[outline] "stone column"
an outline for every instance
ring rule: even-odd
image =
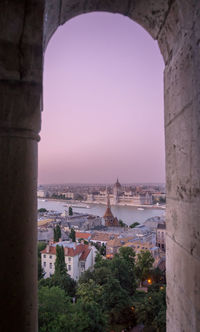
[[[33,332],[37,331],[37,215],[37,150],[38,134],[40,130],[40,108],[42,89],[43,55],[43,32],[44,0],[15,1],[0,1],[0,214],[1,218],[0,235],[1,258],[0,265],[0,306],[1,310],[0,331],[8,331]]]
[[[5,81],[0,83],[0,101],[1,105],[0,122],[0,211],[1,218],[0,237],[1,256],[0,281],[0,304],[1,310],[0,331],[8,331],[33,332],[37,331],[37,252],[36,248],[37,234],[37,198],[36,194],[37,186],[37,146],[40,117],[40,97],[41,89],[35,84]]]
[[[174,1],[161,33],[159,40],[166,64],[164,76],[165,84],[165,121],[166,155],[167,193],[167,213],[166,217],[167,229],[167,332],[173,332],[189,331],[196,332],[200,330],[200,316],[199,312],[200,304],[200,47],[200,3],[196,1],[183,1]]]

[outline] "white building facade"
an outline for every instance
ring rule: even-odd
[[[86,245],[82,243],[77,243],[66,241],[50,244],[41,252],[41,261],[42,267],[45,273],[44,279],[50,277],[54,274],[55,270],[56,252],[56,245],[63,246],[64,249],[65,261],[67,269],[67,273],[71,276],[70,277],[77,281],[83,272],[88,269],[93,267],[95,260],[96,252],[96,248],[89,245]]]

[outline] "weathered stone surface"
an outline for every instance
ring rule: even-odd
[[[167,265],[166,267],[168,271],[167,276],[167,331],[172,332],[187,332],[191,331],[198,332],[200,325],[200,286],[199,282],[200,268],[200,260],[195,258],[172,239],[167,235]]]
[[[61,0],[56,0],[58,1],[52,0],[46,0],[45,3],[45,7],[44,26],[44,39],[43,41],[44,49],[46,49],[48,43],[51,37],[56,30],[59,25],[60,25],[61,5]]]
[[[200,215],[199,211],[200,201],[200,196],[192,201],[188,201],[176,200],[168,198],[168,206],[166,220],[167,218],[167,232],[171,239],[172,239],[182,248],[188,252],[188,254],[200,261],[200,228],[199,221]]]
[[[113,13],[119,13],[128,16],[137,22],[141,25],[151,34],[153,38],[156,38],[161,28],[163,21],[168,10],[169,6],[168,2],[163,0],[159,1],[152,0],[132,1],[126,0],[122,1],[118,0],[104,0],[100,1],[94,0],[87,0],[83,1],[77,0],[63,0],[62,3],[61,17],[60,24],[62,24],[73,17],[83,13],[91,12],[96,11],[105,11]]]
[[[5,0],[0,2],[0,49],[1,47],[0,56],[0,79],[11,79],[35,82],[41,83],[43,70],[43,49],[42,45],[43,35],[43,26],[44,2],[39,0],[21,1],[9,1],[9,6],[7,1]]]
[[[8,81],[0,81],[0,99],[1,103],[0,122],[0,131],[5,128],[12,129],[10,128],[19,129],[24,129],[33,131],[37,134],[40,130],[41,122],[40,101],[41,95],[41,87],[36,84],[24,82]]]
[[[0,186],[1,220],[0,245],[3,253],[1,263],[0,283],[1,287],[1,295],[0,304],[1,308],[0,331],[22,331],[33,332],[37,331],[37,261],[36,252],[37,230],[37,199],[35,194],[37,187],[37,142],[31,139],[12,137],[0,137],[0,149],[1,153],[0,172]]]
[[[52,34],[56,29],[58,25],[63,24],[70,19],[78,15],[85,13],[97,11],[105,11],[113,13],[118,13],[129,17],[144,27],[151,35],[155,39],[156,39],[160,31],[166,16],[171,5],[171,1],[160,0],[159,2],[155,0],[139,0],[141,1],[126,0],[122,1],[118,0],[100,0],[102,1],[94,0],[87,0],[83,1],[77,0],[61,0],[54,1],[46,1],[45,18],[45,29],[44,42],[46,46]]]

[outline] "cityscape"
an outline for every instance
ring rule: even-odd
[[[88,332],[155,331],[164,332],[166,328],[166,222],[165,218],[166,204],[164,140],[164,123],[162,85],[163,60],[157,46],[143,30],[118,15],[110,17],[102,13],[94,13],[76,18],[60,29],[52,39],[45,55],[44,88],[45,109],[43,113],[43,124],[39,149],[39,167],[37,195],[38,201],[38,259],[39,331],[53,331]],[[68,301],[68,305],[62,307],[62,296]],[[47,302],[54,302],[53,308],[48,308]],[[70,34],[76,42],[71,43]],[[133,54],[134,66],[132,64],[131,52]],[[63,309],[57,310],[58,303]],[[147,65],[151,57],[151,66]],[[130,43],[126,36],[131,36]],[[155,99],[153,91],[157,91]],[[139,47],[136,51],[135,44]],[[138,40],[144,41],[138,44]]]
[[[16,1],[2,0],[0,4],[0,157],[1,246],[0,301],[1,305],[0,332],[200,332],[200,94],[200,0],[182,1],[114,0],[40,0]]]
[[[63,247],[62,258],[65,269],[64,275],[70,280],[71,289],[67,288],[67,294],[72,294],[75,302],[80,297],[79,293],[83,286],[85,292],[90,292],[91,282],[94,287],[101,287],[103,280],[97,262],[101,259],[101,265],[106,267],[108,262],[112,265],[114,261],[124,255],[133,255],[135,264],[131,267],[137,270],[142,267],[139,261],[143,261],[142,265],[146,272],[139,272],[134,282],[139,285],[135,288],[131,284],[127,294],[134,303],[140,298],[141,304],[149,296],[161,296],[160,305],[162,309],[162,318],[154,325],[158,327],[160,332],[165,330],[165,296],[163,297],[165,288],[166,254],[166,224],[165,219],[166,197],[165,184],[141,184],[123,185],[118,178],[114,184],[67,184],[39,185],[38,190],[38,233],[39,263],[39,285],[49,285],[50,279],[53,286],[55,277],[58,273],[58,253]],[[129,318],[121,318],[119,323],[120,311],[117,311],[117,318],[109,318],[110,326],[118,325],[117,330],[137,325],[138,331],[142,331],[146,323],[139,319],[141,307],[137,303],[132,305],[132,312]],[[144,214],[144,210],[150,216],[144,221],[138,223],[139,217],[136,213]],[[120,219],[115,215],[113,211],[115,208],[123,210]],[[99,282],[95,284],[92,274],[98,273]],[[127,208],[130,209],[131,221],[125,212]],[[94,290],[92,300],[94,305],[97,295]],[[106,327],[101,323],[100,331],[106,331]],[[129,312],[127,301],[124,310]],[[96,322],[92,321],[90,326],[96,326]],[[75,283],[78,287],[78,293],[74,288]],[[72,329],[72,323],[65,327]],[[118,303],[116,299],[112,311]],[[102,211],[101,215],[97,215],[97,211]],[[83,294],[80,301],[85,301]],[[151,216],[152,211],[155,211],[155,215]],[[135,296],[131,296],[134,289]],[[62,288],[60,280],[58,284]],[[156,316],[156,311],[152,314]],[[43,321],[42,326],[46,326]]]

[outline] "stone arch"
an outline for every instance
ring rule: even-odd
[[[187,331],[198,331],[200,324],[199,310],[200,304],[200,259],[200,228],[199,224],[200,208],[200,100],[200,58],[199,54],[200,38],[200,2],[195,0],[134,0],[101,0],[32,0],[12,1],[2,0],[0,4],[0,151],[1,158],[0,169],[0,198],[2,219],[0,237],[0,244],[4,253],[2,258],[0,280],[2,308],[0,326],[2,330],[13,331],[17,326],[20,331],[37,331],[36,263],[36,198],[37,176],[37,144],[40,127],[40,118],[42,89],[43,53],[48,41],[59,25],[79,14],[94,11],[106,11],[126,15],[144,27],[158,43],[165,62],[164,83],[166,159],[167,209],[167,297],[168,304],[167,319],[167,328],[168,332]]]

